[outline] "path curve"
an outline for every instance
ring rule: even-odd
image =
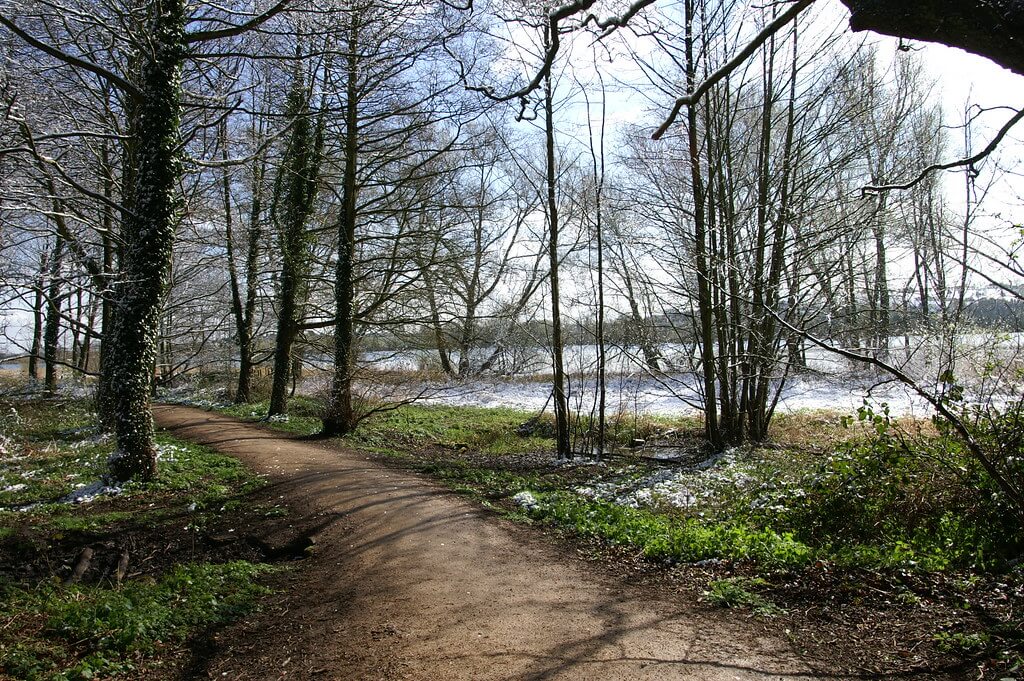
[[[705,681],[819,678],[781,641],[768,637],[754,621],[707,612],[686,602],[652,601],[621,581],[590,573],[582,563],[564,557],[544,539],[527,537],[523,530],[414,474],[390,469],[340,445],[297,440],[209,412],[174,406],[155,407],[156,422],[178,437],[200,443],[237,457],[269,477],[273,490],[296,508],[292,521],[316,526],[314,554],[287,574],[286,590],[259,614],[220,633],[195,676],[237,679],[503,679],[691,679]]]

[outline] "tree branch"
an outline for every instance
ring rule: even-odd
[[[290,0],[279,0],[276,4],[264,12],[242,24],[219,30],[199,31],[185,35],[185,42],[190,43],[209,41],[239,35],[259,26],[287,8]]]
[[[31,46],[69,65],[83,69],[97,75],[135,99],[139,101],[142,97],[141,90],[117,74],[103,67],[81,58],[69,54],[43,41],[36,38],[20,28],[10,19],[0,13],[0,24],[6,27],[25,42]]]
[[[656,140],[660,139],[675,122],[683,107],[695,104],[715,85],[729,75],[741,65],[772,36],[780,30],[800,13],[812,4],[816,0],[797,0],[790,8],[776,18],[766,26],[737,53],[734,57],[704,80],[691,92],[684,96],[680,97],[676,100],[668,117],[651,137]]]
[[[967,167],[974,171],[974,165],[993,153],[1003,139],[1008,133],[1024,116],[1024,109],[1021,109],[1001,128],[997,134],[983,150],[973,156],[946,163],[933,164],[925,168],[913,179],[904,183],[865,186],[862,190],[862,195],[883,193],[888,191],[909,189],[917,185],[933,172],[961,167]]]

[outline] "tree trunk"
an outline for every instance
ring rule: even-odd
[[[113,274],[116,249],[114,237],[114,215],[110,203],[104,203],[102,221],[104,228],[102,235],[103,257],[100,281],[101,295],[100,324],[99,373],[95,401],[100,429],[107,433],[114,432],[116,406],[109,382],[110,372],[107,360],[113,332],[113,322],[116,309],[113,304],[111,288],[114,280]],[[110,152],[106,142],[101,149],[101,159],[103,178],[103,192],[105,198],[112,201],[114,190],[114,180],[110,160]]]
[[[33,331],[28,362],[28,374],[31,382],[39,382],[39,358],[41,357],[44,316],[45,295],[44,290],[46,279],[46,273],[48,269],[48,253],[45,249],[40,252],[39,270],[34,289],[33,314]]]
[[[50,260],[49,277],[46,300],[46,319],[43,338],[44,378],[45,393],[50,397],[56,394],[58,376],[57,357],[61,323],[61,300],[62,296],[61,275],[64,251],[64,239],[58,232],[55,237],[53,253]]]
[[[316,193],[323,136],[322,113],[315,131],[309,118],[309,103],[301,63],[297,62],[287,106],[287,115],[293,126],[282,167],[277,179],[271,213],[278,227],[282,256],[282,271],[279,292],[278,323],[274,359],[274,372],[268,416],[287,413],[288,387],[292,374],[292,348],[300,330],[300,315],[303,305],[301,300],[309,265],[309,236],[305,228]]]
[[[256,283],[256,264],[260,231],[259,225],[263,170],[262,162],[257,161],[254,173],[251,219],[245,264],[246,294],[243,300],[239,279],[237,260],[235,253],[229,172],[226,165],[221,178],[225,217],[225,228],[226,250],[233,317],[235,321],[239,356],[238,378],[234,398],[236,405],[251,402],[251,383],[253,364],[252,330],[255,307]],[[227,160],[229,156],[228,149],[227,122],[223,121],[219,133],[223,159]]]
[[[346,99],[344,112],[345,156],[342,181],[343,201],[337,229],[337,256],[334,287],[336,320],[335,324],[334,371],[329,405],[323,420],[322,432],[326,435],[342,435],[350,432],[357,426],[357,418],[353,408],[352,387],[354,368],[354,267],[356,255],[357,195],[357,180],[359,145],[358,130],[359,25],[357,16],[353,13],[350,18],[346,72]]]
[[[689,106],[687,112],[687,132],[689,160],[694,206],[695,265],[696,269],[698,294],[699,332],[704,393],[703,398],[706,437],[716,450],[724,446],[718,420],[714,339],[715,335],[713,315],[713,305],[708,258],[708,249],[706,229],[705,196],[699,147],[697,110],[695,106]],[[686,0],[685,6],[686,22],[685,42],[687,87],[691,92],[696,86],[696,69],[693,28],[694,12],[693,0]]]
[[[563,353],[559,282],[559,255],[558,250],[559,220],[556,190],[555,143],[553,119],[553,98],[551,78],[549,73],[544,80],[544,99],[548,228],[548,249],[550,276],[552,331],[553,393],[556,424],[556,454],[559,459],[566,460],[572,457],[569,427],[569,416]],[[551,42],[550,29],[546,24],[544,40],[546,46]]]
[[[117,310],[107,349],[111,390],[114,394],[117,447],[108,460],[111,476],[118,481],[151,479],[156,471],[156,451],[150,401],[152,369],[156,354],[158,320],[170,270],[175,228],[177,203],[176,192],[181,169],[179,156],[180,90],[180,71],[185,52],[183,0],[153,0],[149,35],[152,52],[144,54],[139,85],[143,95],[131,110],[131,131],[135,148],[135,170],[123,234],[125,239],[120,276],[115,286],[114,300]]]

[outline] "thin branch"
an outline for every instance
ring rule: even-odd
[[[602,20],[598,18],[593,14],[588,15],[582,24],[585,26],[592,21],[598,28],[603,29],[599,39],[606,37],[619,28],[625,27],[637,14],[647,7],[655,3],[658,0],[637,0],[622,14],[618,16],[613,16]]]
[[[716,84],[728,76],[740,66],[770,38],[796,17],[800,13],[812,4],[815,0],[798,0],[795,4],[768,24],[729,61],[710,75],[691,92],[684,96],[677,98],[668,117],[651,137],[656,140],[660,139],[674,123],[684,107],[694,105]]]
[[[869,185],[862,188],[862,195],[873,194],[878,194],[889,191],[907,190],[917,185],[933,172],[963,167],[968,167],[972,173],[976,173],[974,166],[995,151],[998,146],[1011,129],[1024,118],[1024,108],[1022,108],[1001,128],[997,134],[983,150],[973,156],[950,162],[933,164],[925,168],[913,179],[904,183],[880,185]]]
[[[51,45],[36,38],[20,28],[11,20],[0,13],[0,23],[31,46],[67,64],[83,69],[101,77],[112,85],[118,88],[137,100],[143,99],[141,90],[117,74],[103,67],[86,60],[66,53]]]
[[[245,23],[218,30],[204,31],[199,31],[185,35],[185,42],[190,43],[201,42],[236,36],[259,26],[287,8],[290,0],[279,0],[276,4],[264,12],[254,17]]]
[[[481,93],[493,100],[503,102],[520,99],[522,104],[521,112],[525,113],[527,96],[538,88],[543,81],[550,73],[560,48],[560,34],[559,23],[563,20],[590,9],[597,0],[577,0],[554,9],[547,18],[550,30],[551,42],[544,55],[542,65],[529,83],[515,91],[501,95],[495,94],[493,88],[486,86],[467,86],[468,90]],[[599,37],[604,37],[624,26],[641,11],[648,6],[653,4],[658,0],[636,0],[623,14],[601,20],[591,13],[582,20],[580,26],[584,27],[592,23],[604,32]],[[801,0],[807,3],[814,0]]]

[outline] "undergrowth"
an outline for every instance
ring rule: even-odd
[[[21,400],[0,403],[0,678],[55,681],[134,676],[143,668],[160,662],[160,654],[207,628],[223,624],[257,606],[266,589],[256,580],[272,567],[223,557],[210,562],[195,562],[195,540],[200,530],[226,511],[243,507],[246,494],[260,488],[265,482],[233,458],[159,433],[158,477],[146,484],[105,485],[101,482],[113,441],[94,427],[95,416],[85,400]],[[96,550],[92,568],[80,583],[68,583],[71,566],[86,547]],[[115,578],[112,565],[123,550],[129,570]]]
[[[180,642],[201,629],[227,623],[252,610],[269,590],[253,581],[272,568],[239,561],[222,564],[180,565],[156,582],[128,582],[119,590],[96,586],[76,585],[65,587],[47,581],[33,587],[0,582],[0,621],[20,632],[18,637],[0,637],[0,670],[16,679],[64,681],[133,673],[145,659],[170,643]]]

